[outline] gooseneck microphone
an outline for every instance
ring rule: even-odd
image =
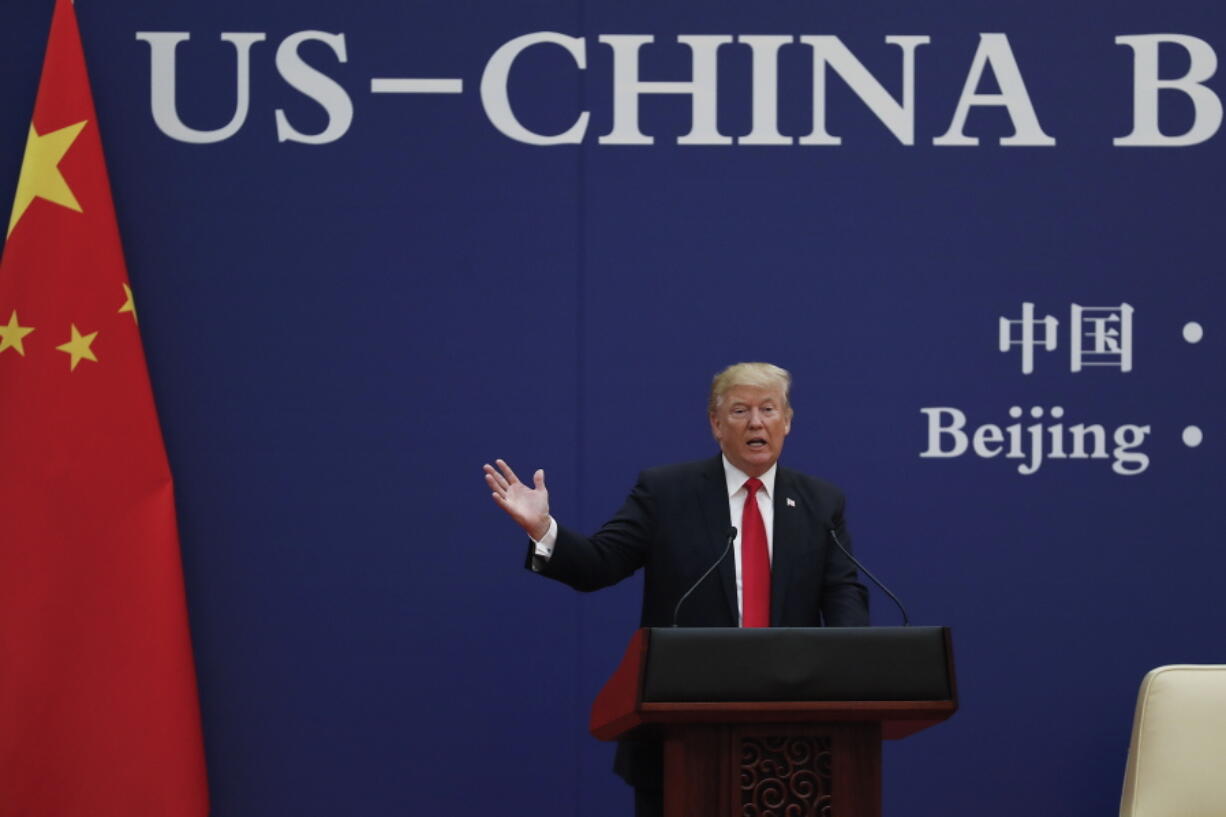
[[[734,541],[737,535],[737,528],[734,526],[728,529],[726,546],[718,558],[686,592],[680,599],[674,609],[674,614],[671,626],[674,628],[677,627],[679,612],[683,603],[697,588],[718,566],[726,557],[731,550]]]
[[[879,580],[857,559],[846,549],[840,541],[834,529],[827,529],[832,539],[841,552],[848,558],[867,576],[894,602],[901,612],[903,620],[903,626],[909,626],[909,619],[905,609],[897,597]]]

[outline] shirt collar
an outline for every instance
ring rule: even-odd
[[[727,491],[730,497],[738,491],[743,490],[745,483],[750,477],[732,464],[728,459],[726,455],[722,455]],[[770,469],[758,478],[763,484],[763,490],[768,499],[773,499],[775,482],[777,471],[777,462],[772,465]]]

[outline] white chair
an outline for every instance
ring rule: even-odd
[[[1119,817],[1226,817],[1226,665],[1172,665],[1152,669],[1143,680],[1137,700]]]

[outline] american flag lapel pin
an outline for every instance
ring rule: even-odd
[[[796,507],[796,503],[794,499],[789,497],[785,499],[788,507]]]

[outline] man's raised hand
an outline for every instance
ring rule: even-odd
[[[484,464],[485,479],[492,492],[492,498],[533,539],[538,541],[548,532],[550,525],[548,494],[545,484],[543,470],[537,470],[533,476],[534,487],[523,484],[505,461],[497,459],[494,466]]]

